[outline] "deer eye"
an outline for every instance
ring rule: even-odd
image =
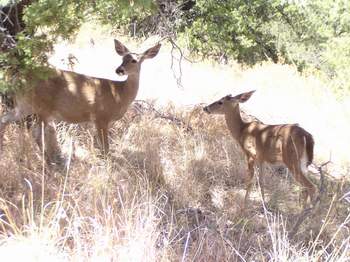
[[[218,104],[221,105],[224,103],[221,101],[219,101]]]
[[[133,60],[132,58],[131,63],[137,63],[137,62],[134,58]]]

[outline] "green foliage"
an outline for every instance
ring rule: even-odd
[[[327,75],[332,81],[330,81],[332,87],[339,95],[343,95],[345,93],[349,93],[350,89],[350,34],[347,34],[344,36],[333,38],[328,41],[325,49],[322,53],[322,57],[325,62],[322,67],[322,71],[326,73]]]
[[[153,1],[149,0],[137,0],[133,1],[127,0],[121,0],[117,1],[109,0],[104,1],[95,1],[94,12],[95,16],[103,22],[111,24],[116,26],[116,29],[120,29],[124,27],[128,27],[131,23],[136,21],[140,21],[149,16],[156,10],[156,5]]]
[[[125,25],[134,19],[139,19],[150,14],[150,10],[154,7],[153,2],[149,0],[139,0],[132,2],[125,0],[97,0],[93,1],[77,0],[38,0],[26,7],[23,18],[25,25],[25,29],[16,35],[16,47],[6,51],[0,55],[0,91],[5,91],[22,87],[27,80],[38,77],[42,78],[46,78],[48,74],[47,63],[47,56],[52,50],[53,44],[60,39],[72,38],[87,17],[96,16],[105,22],[112,24]]]
[[[253,64],[257,62],[269,58],[277,62],[277,51],[275,45],[275,36],[264,30],[264,25],[279,17],[278,8],[283,6],[277,0],[263,1],[265,0],[257,1],[231,0],[226,1],[218,0],[198,0],[193,11],[194,15],[193,22],[185,29],[185,35],[190,39],[190,48],[194,51],[206,56],[228,56],[248,64]]]
[[[38,0],[26,8],[24,14],[23,19],[26,25],[23,31],[19,32],[16,36],[17,46],[1,54],[0,59],[0,63],[2,66],[0,73],[0,91],[4,91],[22,87],[28,78],[33,78],[38,77],[43,78],[47,77],[47,55],[52,49],[53,43],[60,38],[69,38],[74,34],[84,20],[85,0],[79,0],[71,1],[69,0]]]
[[[44,29],[46,34],[53,38],[60,36],[65,38],[71,36],[79,27],[83,21],[85,13],[84,11],[86,8],[86,1],[82,0],[77,0],[73,1],[69,0],[40,0],[30,5],[26,10],[24,20],[26,24],[26,32],[32,35],[41,29]]]
[[[0,7],[6,6],[17,1],[13,0],[0,0]]]
[[[321,0],[305,1],[259,0],[250,1],[240,0],[158,0],[93,0],[35,0],[25,10],[23,19],[26,26],[16,37],[17,47],[0,54],[0,90],[21,86],[28,75],[33,76],[47,77],[45,66],[47,62],[47,54],[51,51],[53,43],[58,40],[72,37],[83,22],[92,17],[112,26],[116,30],[136,36],[158,33],[164,35],[180,36],[185,39],[191,51],[205,57],[213,57],[217,59],[235,59],[242,63],[250,65],[266,60],[278,61],[295,64],[299,70],[316,69],[329,79],[335,89],[342,92],[350,89],[350,44],[350,0]],[[15,2],[8,0],[2,0],[1,3]]]
[[[320,0],[306,2],[303,6],[294,5],[298,12],[297,17],[294,13],[288,13],[296,17],[293,23],[286,23],[287,19],[283,21],[272,21],[266,30],[277,36],[277,49],[284,54],[285,60],[296,64],[300,70],[308,68],[316,68],[325,77],[329,80],[330,86],[341,95],[350,91],[350,55],[349,51],[350,37],[350,2],[345,0],[328,1]]]
[[[235,0],[197,0],[195,6],[191,12],[190,18],[183,23],[182,34],[188,41],[191,50],[203,56],[209,56],[219,58],[233,58],[244,64],[252,65],[263,60],[277,61],[295,64],[300,71],[311,68],[318,70],[332,82],[332,86],[338,91],[350,91],[350,65],[349,43],[350,35],[350,1],[344,0],[287,1],[277,0],[257,0],[253,1]]]

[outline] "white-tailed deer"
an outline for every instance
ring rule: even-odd
[[[54,119],[71,123],[78,123],[92,121],[96,127],[99,141],[105,154],[109,151],[108,136],[108,126],[111,121],[121,119],[137,95],[139,87],[140,71],[142,62],[146,59],[155,57],[158,53],[161,46],[162,45],[158,44],[141,54],[131,53],[119,40],[114,40],[116,53],[122,56],[122,63],[116,70],[117,75],[128,75],[126,81],[114,81],[106,79],[91,77],[73,72],[58,70],[46,80],[36,80],[33,88],[16,94],[16,108],[0,117],[0,152],[2,152],[3,137],[6,126],[11,122],[19,120],[30,114],[37,114],[40,124],[33,132],[37,143],[42,149],[42,125],[44,130],[45,142],[45,149],[47,160],[54,163],[61,160],[56,138],[55,130],[50,124],[50,120]]]
[[[274,163],[282,163],[287,166],[294,176],[296,181],[300,183],[303,188],[301,196],[305,205],[309,196],[312,201],[316,190],[314,186],[306,176],[308,165],[312,164],[314,141],[312,135],[296,124],[268,125],[256,121],[248,122],[244,122],[241,117],[239,104],[247,101],[255,91],[251,91],[234,96],[228,95],[209,105],[204,107],[204,111],[210,114],[224,114],[227,125],[233,137],[239,144],[247,157],[248,165],[248,175],[245,199],[246,204],[251,188],[254,176],[254,165],[259,165],[259,178],[263,200],[264,198],[263,176],[261,166],[263,162]]]

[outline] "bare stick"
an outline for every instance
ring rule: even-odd
[[[134,107],[136,111],[140,114],[143,114],[142,109],[146,109],[144,105],[148,105],[147,106],[146,110],[150,111],[154,113],[156,117],[163,119],[168,120],[178,126],[187,128],[185,130],[192,133],[193,129],[189,124],[190,123],[185,123],[185,121],[175,116],[168,113],[168,114],[163,113],[158,110],[150,103],[146,101],[142,100],[135,100]]]

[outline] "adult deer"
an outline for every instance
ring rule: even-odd
[[[254,176],[254,165],[259,165],[259,177],[262,195],[264,200],[264,189],[262,175],[262,163],[266,162],[271,163],[283,163],[293,174],[296,181],[300,183],[303,188],[301,196],[305,205],[309,196],[312,201],[315,191],[315,187],[306,176],[308,165],[312,164],[314,141],[312,135],[296,124],[268,125],[256,121],[248,122],[244,122],[241,117],[239,103],[244,103],[250,98],[255,91],[251,91],[234,96],[228,95],[209,105],[204,107],[204,111],[210,114],[224,114],[227,125],[233,137],[239,144],[247,158],[248,164],[248,176],[246,188],[245,205],[250,193]]]
[[[144,60],[155,57],[158,53],[161,46],[162,45],[158,44],[141,54],[132,53],[119,40],[114,40],[115,45],[115,49],[118,55],[122,56],[122,63],[116,70],[117,75],[128,75],[126,81],[114,81],[106,79],[91,77],[73,72],[59,70],[55,70],[54,75],[50,76],[47,80],[36,80],[35,86],[16,95],[16,108],[0,117],[0,152],[2,152],[3,139],[5,128],[10,122],[17,121],[30,114],[36,114],[41,124],[37,126],[33,133],[36,141],[41,149],[42,147],[42,130],[44,130],[46,159],[50,163],[59,163],[61,158],[57,144],[55,130],[49,121],[53,119],[70,123],[77,123],[93,121],[97,130],[98,138],[104,153],[107,153],[109,149],[108,138],[108,125],[113,120],[117,120],[123,117],[129,106],[133,101],[138,93],[141,65]]]

